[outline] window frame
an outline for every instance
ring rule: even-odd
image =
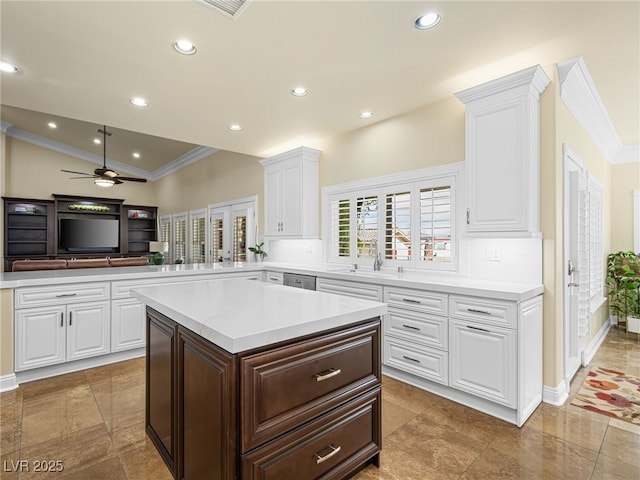
[[[373,266],[373,258],[357,257],[356,211],[358,198],[374,195],[378,196],[378,226],[377,239],[379,250],[383,255],[383,267],[398,267],[434,271],[446,271],[457,272],[460,264],[459,246],[463,233],[458,221],[461,217],[458,211],[459,205],[463,204],[461,196],[463,183],[464,162],[450,164],[378,177],[369,178],[351,182],[324,187],[322,191],[323,221],[323,237],[329,240],[324,244],[324,257],[327,264],[356,264],[366,266]],[[419,252],[420,234],[420,189],[449,186],[451,190],[450,198],[451,262],[420,261],[420,256],[412,252]],[[410,220],[411,224],[411,244],[412,254],[410,260],[388,259],[384,258],[385,201],[387,193],[398,193],[408,189],[411,194]],[[332,222],[332,210],[334,202],[350,200],[350,221],[351,231],[349,256],[338,256],[334,239],[338,238]]]

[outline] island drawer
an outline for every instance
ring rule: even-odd
[[[240,357],[240,389],[242,442],[241,449],[245,452],[320,415],[379,384],[380,378],[380,320],[371,322],[323,336],[298,342],[261,353]]]
[[[453,294],[450,298],[450,317],[481,322],[515,329],[517,325],[517,304],[514,302],[466,296],[455,296]]]
[[[15,308],[18,309],[28,307],[59,305],[81,302],[109,300],[110,295],[110,284],[107,282],[94,282],[96,283],[70,284],[42,287],[29,287],[19,288],[15,290]]]
[[[410,309],[421,312],[446,316],[448,309],[447,300],[449,295],[439,293],[419,290],[389,287],[385,287],[384,292],[384,302],[390,306],[396,306],[400,308]]]
[[[448,350],[448,318],[441,316],[415,312],[390,306],[384,320],[384,327],[385,335],[390,335],[419,343],[419,344],[436,348],[443,350]]]
[[[297,430],[247,454],[242,456],[241,480],[272,480],[293,479],[297,480],[330,479],[342,479],[364,462],[377,459],[381,442],[381,427],[378,420],[380,411],[380,386],[375,389],[319,418]]]

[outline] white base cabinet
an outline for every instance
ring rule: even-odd
[[[110,302],[92,302],[48,307],[38,307],[16,311],[16,334],[15,338],[16,356],[16,371],[55,364],[110,353]]]
[[[144,347],[146,342],[145,329],[145,306],[139,301],[132,298],[112,300],[111,348],[112,352],[122,351],[142,347]]]

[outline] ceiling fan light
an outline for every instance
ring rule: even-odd
[[[111,179],[103,178],[97,178],[94,180],[94,184],[101,187],[110,187],[114,185],[115,181]]]

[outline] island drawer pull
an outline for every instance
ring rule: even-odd
[[[404,355],[403,354],[403,358],[406,360],[416,363],[421,363],[420,360],[415,359],[411,357]]]
[[[405,328],[413,330],[420,331],[420,328],[410,325],[404,324],[402,326]]]
[[[68,294],[62,294],[56,295],[56,298],[72,297],[77,296],[77,293],[70,293]]]
[[[467,308],[467,311],[474,313],[478,313],[487,315],[491,315],[491,312],[477,309],[469,308]]]
[[[332,445],[328,445],[331,450],[327,455],[323,456],[321,456],[317,454],[315,454],[316,460],[316,464],[320,464],[332,457],[334,456],[341,451],[341,446],[335,447]]]
[[[336,376],[340,374],[341,373],[341,369],[336,369],[332,368],[324,372],[318,374],[314,374],[317,382],[320,382]]]
[[[410,303],[416,304],[420,304],[422,303],[418,300],[406,298],[401,299],[405,302]]]
[[[468,325],[467,324],[467,328],[484,332],[490,332],[490,330],[482,328],[472,326]]]

